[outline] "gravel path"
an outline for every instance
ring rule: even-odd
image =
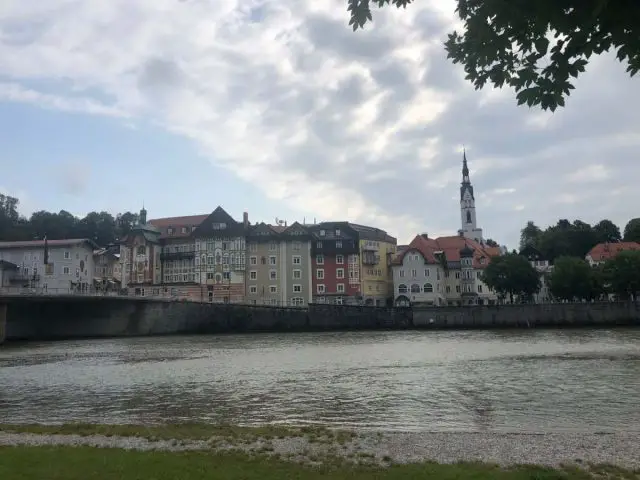
[[[41,446],[56,445],[86,446],[140,450],[156,450],[177,451],[211,449],[226,450],[235,448],[243,451],[276,454],[299,461],[322,462],[322,455],[335,455],[350,459],[402,463],[431,460],[443,463],[452,463],[462,460],[496,463],[504,466],[524,463],[554,466],[569,463],[611,464],[625,468],[640,469],[640,434],[508,434],[486,433],[390,433],[382,434],[362,433],[344,445],[313,442],[305,437],[293,437],[254,441],[250,443],[229,443],[222,439],[212,439],[212,442],[193,440],[149,440],[142,438],[93,435],[50,435],[23,433],[0,432],[0,446],[17,445]]]

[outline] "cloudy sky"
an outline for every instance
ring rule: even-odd
[[[516,247],[520,228],[530,219],[543,226],[561,217],[595,222],[608,217],[622,226],[630,217],[639,216],[640,79],[631,79],[610,55],[592,61],[564,110],[551,114],[516,106],[512,91],[475,91],[463,78],[462,67],[449,64],[441,42],[456,24],[453,0],[423,0],[405,10],[386,9],[374,12],[374,23],[355,33],[349,29],[345,0],[3,0],[0,6],[0,191],[19,196],[24,214],[40,209],[66,209],[80,216],[92,210],[138,210],[144,201],[151,217],[207,213],[220,204],[238,219],[248,209],[251,221],[296,220],[351,220],[384,228],[404,243],[416,233],[451,234],[460,228],[459,191],[462,145],[466,147],[476,195],[478,221],[486,236]]]

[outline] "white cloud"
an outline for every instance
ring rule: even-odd
[[[417,231],[456,232],[459,220],[456,192],[460,182],[460,146],[465,143],[477,196],[485,192],[492,203],[478,203],[478,217],[487,235],[501,242],[514,242],[522,225],[530,218],[543,225],[561,217],[588,215],[594,204],[611,209],[612,220],[623,221],[640,194],[628,187],[640,173],[640,167],[623,155],[640,147],[637,84],[627,78],[621,65],[599,58],[567,103],[567,109],[551,115],[516,106],[511,90],[477,92],[463,80],[462,68],[450,65],[440,41],[456,22],[453,1],[423,0],[404,10],[376,9],[374,23],[356,34],[349,29],[345,1],[281,0],[52,0],[45,2],[3,1],[0,6],[0,99],[24,102],[65,111],[120,117],[128,127],[148,119],[192,140],[216,162],[262,189],[266,196],[288,200],[301,214],[326,219],[341,218],[377,225],[406,241]],[[66,85],[59,93],[39,91],[26,81],[53,80]],[[614,183],[619,192],[614,203],[601,200]],[[589,192],[582,192],[578,182],[599,178]],[[581,169],[581,165],[602,165],[600,171]]]

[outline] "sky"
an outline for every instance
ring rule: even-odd
[[[443,45],[447,33],[460,26],[453,0],[422,0],[404,10],[374,8],[374,22],[355,34],[349,27],[345,0],[54,0],[45,1],[2,0],[0,12],[0,192],[19,197],[24,216],[38,210],[66,210],[83,217],[89,211],[138,211],[144,203],[150,218],[210,213],[220,204],[238,220],[246,210],[251,222],[345,220],[381,227],[405,244],[417,233],[452,235],[460,228],[459,192],[463,145],[466,150],[476,197],[477,220],[486,237],[516,248],[520,230],[530,219],[544,227],[564,217],[595,223],[607,217],[623,228],[628,219],[639,216],[640,78],[631,78],[611,54],[592,59],[564,109],[551,113],[516,105],[513,90],[476,89],[464,79],[463,68],[448,61]]]

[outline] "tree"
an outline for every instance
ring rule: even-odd
[[[498,243],[495,240],[491,239],[487,239],[485,242],[487,246],[492,247],[499,247]]]
[[[522,250],[527,246],[532,246],[537,247],[539,241],[542,234],[542,230],[532,221],[528,221],[526,226],[521,230],[520,241],[520,250]]]
[[[594,226],[593,228],[597,243],[614,242],[618,242],[622,239],[619,227],[611,221],[607,219],[603,219]]]
[[[605,270],[607,273],[607,279],[610,285],[611,291],[623,298],[628,298],[635,299],[640,289],[640,251],[627,250],[619,252],[614,258],[607,261],[605,265]]]
[[[595,299],[601,292],[600,280],[586,261],[579,257],[563,256],[556,259],[553,270],[548,277],[549,289],[552,295],[556,298],[562,300],[572,301],[576,299]]]
[[[628,242],[640,242],[640,218],[634,218],[629,221],[626,225],[624,229],[624,240]]]
[[[561,219],[553,226],[549,227],[540,235],[537,246],[544,258],[552,262],[557,258],[563,256],[568,256],[584,258],[591,248],[598,243],[596,234],[593,228],[588,224],[579,220],[575,220],[572,224],[568,219]]]
[[[536,106],[553,111],[559,106],[564,106],[566,98],[574,87],[570,80],[583,73],[592,55],[599,55],[612,49],[616,50],[618,61],[627,63],[626,71],[633,77],[640,69],[640,3],[636,0],[540,0],[536,1],[516,0],[458,0],[456,12],[465,25],[464,33],[452,32],[445,43],[445,49],[454,64],[463,64],[467,79],[479,90],[489,82],[499,88],[506,85],[514,88],[518,105]],[[372,19],[369,0],[347,0],[351,18],[349,24],[356,30]],[[372,0],[380,7],[391,4],[405,8],[413,0]]]
[[[526,298],[530,297],[539,291],[541,286],[540,275],[526,258],[515,253],[509,253],[504,255],[493,257],[487,267],[483,272],[482,279],[487,285],[498,293],[500,297],[505,298],[508,294],[512,304],[515,295]]]

